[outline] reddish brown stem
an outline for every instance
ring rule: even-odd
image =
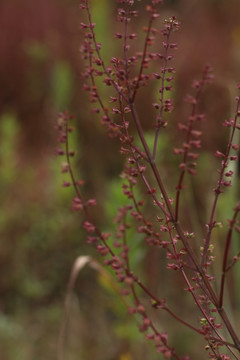
[[[224,254],[223,258],[222,271],[221,284],[219,300],[219,307],[222,308],[223,304],[224,289],[226,272],[227,272],[227,263],[230,247],[232,239],[232,236],[233,228],[237,218],[237,216],[240,210],[240,202],[237,207],[235,209],[234,215],[230,222],[230,226],[228,231],[226,240]]]
[[[233,140],[236,129],[237,121],[239,114],[240,100],[240,96],[237,101],[237,103],[234,120],[232,127],[232,130],[230,135],[230,139],[227,146],[226,152],[224,156],[224,160],[222,162],[221,170],[218,182],[218,184],[215,190],[215,196],[210,216],[210,219],[208,225],[208,231],[207,233],[202,256],[202,263],[201,261],[202,266],[204,265],[210,243],[212,231],[214,227],[214,218],[218,200],[221,193],[222,183],[224,176],[225,171],[227,167],[230,151],[233,144]]]
[[[190,118],[192,118],[192,119],[196,116],[197,112],[197,106],[199,102],[205,83],[206,83],[205,78],[209,69],[210,68],[206,67],[203,72],[202,79],[200,82],[200,84],[199,88],[195,97],[195,101],[192,105],[192,110]],[[176,197],[175,214],[176,221],[178,221],[179,217],[180,197],[181,191],[183,187],[183,182],[186,171],[187,166],[181,170],[179,179],[178,184],[176,188],[177,189],[176,193]],[[189,121],[189,123],[187,131],[186,143],[188,146],[191,138],[191,134],[193,127],[193,121]],[[186,165],[190,147],[187,146],[185,150],[184,151],[183,159],[182,163]]]

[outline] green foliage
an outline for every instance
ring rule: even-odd
[[[46,44],[43,43],[37,40],[32,40],[34,41],[29,41],[24,44],[24,50],[27,55],[35,62],[40,63],[42,63],[47,60],[49,56],[49,52],[47,47]]]
[[[5,114],[1,116],[0,127],[0,163],[0,192],[2,201],[0,211],[0,232],[1,236],[0,247],[0,271],[5,274],[0,279],[1,297],[0,332],[1,352],[1,359],[14,360],[19,356],[27,360],[37,356],[39,360],[44,358],[47,351],[53,354],[57,351],[54,346],[59,330],[65,290],[70,268],[79,251],[79,237],[80,225],[78,220],[71,214],[70,207],[73,192],[71,188],[66,190],[61,187],[60,165],[56,160],[54,152],[47,162],[49,180],[43,187],[38,176],[38,164],[27,164],[21,165],[18,150],[18,140],[20,129],[16,116],[10,114]],[[50,336],[52,345],[48,345],[48,337]],[[74,136],[71,141],[76,141]]]
[[[109,53],[112,52],[112,45],[114,48],[114,40],[113,35],[111,31],[111,20],[112,8],[111,10],[112,4],[110,4],[108,0],[94,0],[91,5],[94,23],[96,23],[96,30],[98,38],[97,41],[103,43],[102,52],[103,59],[108,61],[109,59]]]
[[[1,185],[0,190],[3,196],[6,194],[6,187],[13,183],[15,180],[17,160],[16,156],[17,138],[19,129],[16,117],[11,113],[4,113],[0,118],[0,140],[1,138],[0,145],[0,173]]]
[[[73,94],[72,92],[73,90],[73,73],[71,68],[69,64],[65,61],[61,61],[59,60],[55,65],[55,66],[52,77],[52,98],[56,107],[56,108],[64,110],[69,106],[71,98]]]
[[[116,215],[118,210],[119,204],[123,207],[131,203],[123,193],[122,189],[122,185],[124,182],[121,178],[110,181],[108,184],[108,187],[106,200],[104,206],[106,217],[106,223],[109,224],[106,230],[106,232],[114,233],[116,229],[116,225],[113,220]],[[137,233],[134,227],[132,218],[128,214],[126,221],[130,227],[127,233],[127,243],[131,244],[130,253],[131,264],[132,268],[140,270],[140,265],[142,260],[143,260],[147,250],[143,245],[144,238]],[[133,189],[135,195],[140,201],[141,195],[139,189]],[[111,240],[114,241],[114,239]]]

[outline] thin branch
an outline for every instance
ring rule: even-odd
[[[208,225],[208,231],[207,233],[203,251],[201,264],[204,265],[210,243],[212,231],[214,227],[214,218],[219,196],[222,192],[221,187],[222,189],[224,174],[228,164],[229,156],[231,148],[233,144],[233,140],[236,129],[237,121],[239,114],[240,101],[240,97],[237,98],[237,103],[236,107],[235,116],[231,125],[230,123],[230,126],[232,126],[232,130],[230,135],[230,139],[227,146],[226,152],[224,156],[224,160],[222,162],[221,169],[220,173],[217,187],[214,189],[215,193],[215,195]]]
[[[229,222],[229,228],[226,240],[224,254],[222,266],[222,271],[221,284],[219,300],[219,307],[221,308],[223,305],[224,288],[225,282],[225,278],[227,270],[227,263],[230,247],[232,239],[232,234],[233,230],[238,214],[240,210],[240,203],[238,203],[234,210],[235,210],[234,213],[233,217]]]

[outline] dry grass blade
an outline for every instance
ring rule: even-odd
[[[103,267],[99,262],[93,259],[89,256],[79,256],[75,261],[72,267],[72,269],[68,283],[67,290],[64,307],[64,314],[62,322],[58,340],[57,359],[59,360],[63,360],[64,356],[64,349],[65,341],[67,326],[69,318],[71,303],[71,298],[74,287],[78,276],[80,271],[87,265],[91,268],[98,272],[98,273],[106,278],[108,282],[111,286],[114,291],[122,298],[120,290],[116,282],[112,277]]]

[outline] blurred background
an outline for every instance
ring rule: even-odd
[[[63,178],[60,171],[60,160],[55,156],[56,140],[57,136],[54,127],[58,112],[67,109],[76,116],[76,130],[72,139],[72,146],[77,150],[76,165],[80,176],[86,180],[85,193],[94,195],[102,205],[101,214],[96,213],[96,219],[105,229],[112,230],[112,215],[122,197],[118,176],[121,171],[123,159],[118,155],[118,143],[107,138],[89,110],[86,94],[82,92],[81,73],[83,66],[79,51],[81,41],[80,24],[82,17],[77,0],[1,0],[0,5],[0,227],[0,346],[1,360],[31,360],[56,359],[58,338],[63,316],[63,307],[69,275],[76,256],[88,254],[98,258],[93,249],[86,245],[79,215],[71,212],[72,189],[63,189],[61,185]],[[215,179],[212,170],[216,160],[209,152],[224,149],[226,141],[225,130],[220,126],[224,119],[230,116],[233,108],[236,84],[240,81],[240,0],[166,0],[161,10],[161,20],[175,14],[182,24],[180,32],[176,35],[179,45],[176,63],[177,73],[175,83],[176,92],[177,120],[187,117],[188,109],[183,100],[194,78],[198,77],[207,62],[214,67],[215,81],[206,92],[201,105],[209,120],[205,125],[204,152],[199,165],[200,178],[192,183],[193,192],[200,183],[202,187],[209,185]],[[145,343],[134,322],[126,313],[125,305],[108,281],[92,270],[85,268],[79,275],[72,299],[70,320],[68,325],[64,359],[105,360],[162,359],[149,345]],[[91,0],[93,16],[97,25],[98,41],[104,43],[103,52],[105,59],[117,45],[113,35],[119,24],[115,23],[114,12],[117,6],[114,0]],[[133,262],[142,263],[145,276],[157,292],[159,283],[164,284],[164,268],[159,269],[159,257],[141,246],[135,251]],[[194,192],[195,208],[200,220],[205,221],[206,203],[211,194],[202,195],[201,188]],[[198,359],[197,344],[190,333],[187,338],[177,336],[174,340],[180,347],[180,352],[185,353],[189,351],[189,339],[193,345],[189,352]],[[171,166],[177,163],[171,154],[161,159],[170,186],[176,184],[176,178]],[[147,97],[142,94],[139,99],[139,107],[145,123],[145,130],[149,130],[149,105]],[[139,29],[147,23],[144,9],[147,1],[141,0],[136,5],[142,12],[136,23]],[[162,150],[167,149],[168,140],[177,141],[176,125],[170,123],[170,139],[162,139]]]

